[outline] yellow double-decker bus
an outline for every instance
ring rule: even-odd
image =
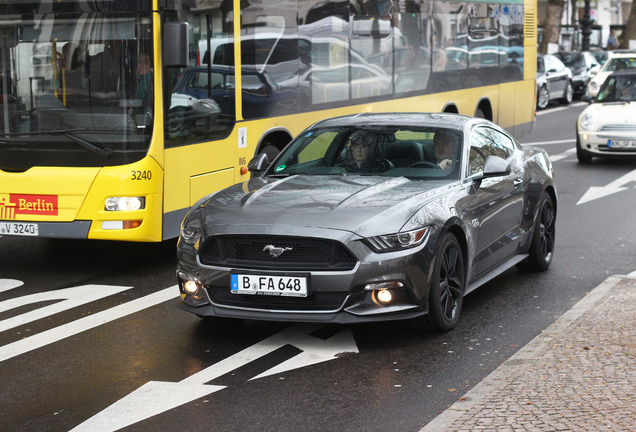
[[[271,158],[306,126],[326,117],[361,112],[452,112],[489,118],[519,136],[534,126],[536,58],[536,0],[453,1],[431,0],[356,1],[328,0],[246,1],[238,0],[3,0],[0,6],[0,236],[8,235],[160,242],[178,236],[180,222],[192,204],[206,194],[249,178],[248,163],[257,153],[265,152]]]

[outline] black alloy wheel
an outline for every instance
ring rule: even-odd
[[[452,233],[448,232],[443,236],[438,247],[429,290],[429,312],[426,318],[428,326],[431,330],[445,332],[454,329],[458,324],[461,312],[465,287],[465,271],[462,251],[458,241]]]
[[[549,267],[553,259],[555,244],[555,233],[556,211],[552,198],[547,192],[543,192],[540,208],[540,212],[537,218],[532,240],[529,251],[529,255],[525,263],[530,270],[539,271],[544,271]]]

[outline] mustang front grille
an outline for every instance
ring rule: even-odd
[[[323,239],[300,237],[264,236],[217,236],[209,238],[199,252],[200,260],[202,264],[232,267],[262,269],[326,270],[330,269],[343,270],[350,270],[354,268],[357,260],[350,251],[339,242]]]

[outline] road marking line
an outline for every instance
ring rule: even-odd
[[[27,338],[11,343],[0,348],[0,362],[4,361],[69,337],[91,329],[115,320],[178,297],[179,293],[177,284],[161,291],[142,297],[69,323],[37,334]]]
[[[520,144],[523,146],[537,146],[539,147],[548,145],[552,145],[568,143],[575,143],[577,139],[574,138],[570,139],[561,140],[538,142],[524,143]]]
[[[23,285],[23,282],[18,280],[10,279],[0,279],[0,292],[8,291],[15,288],[19,287]]]

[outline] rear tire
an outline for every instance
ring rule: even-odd
[[[461,247],[456,237],[448,231],[441,239],[436,251],[433,271],[430,280],[428,303],[430,313],[420,318],[429,329],[439,332],[446,332],[455,328],[459,321],[465,288],[465,271]]]
[[[573,101],[573,87],[571,81],[568,81],[567,85],[564,92],[563,96],[560,100],[561,104],[568,105]]]
[[[528,258],[524,261],[521,266],[533,271],[543,271],[547,270],[551,263],[553,258],[555,243],[555,231],[556,213],[554,204],[552,198],[547,192],[543,192],[538,214],[534,229],[532,240],[530,245]]]

